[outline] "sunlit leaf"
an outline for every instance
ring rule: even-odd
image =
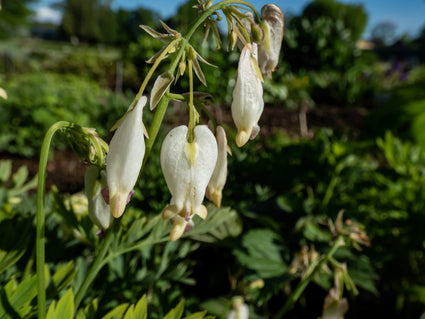
[[[183,313],[184,307],[184,300],[180,301],[178,305],[169,312],[166,315],[163,319],[180,319]]]
[[[118,306],[106,314],[102,319],[121,319],[123,318],[126,311],[129,306],[127,303],[126,303]]]

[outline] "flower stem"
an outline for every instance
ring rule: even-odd
[[[114,235],[119,231],[120,227],[120,219],[114,219],[112,227],[108,231],[99,251],[85,278],[83,282],[79,288],[75,296],[74,303],[76,311],[79,305],[83,299],[84,295],[96,277],[98,273],[103,266],[103,261],[105,256],[108,251],[110,245],[115,237]]]
[[[157,136],[160,128],[167,109],[169,100],[166,93],[161,99],[156,108],[152,123],[149,129],[149,139],[146,140],[145,147],[145,154],[141,171],[142,172],[146,164],[148,158]]]
[[[188,63],[189,83],[189,124],[188,128],[189,132],[188,143],[192,143],[194,139],[194,129],[196,125],[195,114],[195,108],[193,102],[193,73],[192,62],[189,58]]]
[[[169,54],[170,49],[174,47],[177,43],[177,42],[182,40],[180,38],[172,41],[171,41],[155,61],[151,68],[149,69],[148,73],[144,79],[138,92],[132,106],[133,108],[137,103],[137,102],[143,94],[144,90],[146,87],[148,83],[154,72],[166,55]]]
[[[254,13],[257,20],[257,22],[261,20],[259,15],[256,9],[253,5],[246,1],[240,0],[224,0],[212,6],[202,14],[196,22],[190,29],[186,35],[185,37],[188,42],[189,40],[198,27],[211,15],[215,12],[215,11],[220,10],[226,6],[232,4],[241,4],[246,6],[250,8]]]
[[[279,319],[284,317],[287,312],[300,297],[303,292],[313,278],[317,271],[320,270],[323,265],[331,259],[340,246],[344,245],[344,240],[341,234],[334,242],[327,254],[320,259],[317,263],[313,263],[308,270],[306,276],[301,280],[292,294],[291,294],[286,302],[277,315],[274,316],[274,319]]]
[[[45,213],[44,209],[46,177],[46,171],[50,146],[53,137],[57,130],[67,127],[71,127],[72,123],[64,121],[60,121],[52,125],[47,131],[42,144],[40,155],[38,175],[36,214],[36,261],[37,283],[37,287],[38,293],[37,297],[38,305],[38,319],[44,319],[46,314],[46,303],[45,280]]]

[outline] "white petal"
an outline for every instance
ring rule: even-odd
[[[145,148],[142,117],[143,113],[143,108],[146,104],[147,98],[142,96],[132,111],[129,111],[119,125],[110,143],[106,160],[107,174],[107,180],[109,189],[111,210],[114,217],[120,217],[124,211],[129,193],[132,191],[137,180],[142,164],[145,152]]]
[[[194,163],[190,162],[188,154],[188,143],[187,139],[188,129],[186,126],[179,126],[170,131],[164,140],[161,150],[161,165],[164,176],[172,196],[170,204],[163,212],[163,216],[166,220],[172,218],[173,213],[178,214],[189,222],[194,213],[206,218],[206,209],[203,209],[202,202],[205,195],[205,191],[214,169],[217,159],[217,143],[211,131],[205,125],[195,126],[194,135],[194,142],[196,153]]]
[[[103,230],[108,229],[112,222],[113,217],[110,211],[110,207],[105,201],[101,193],[101,189],[106,186],[104,178],[99,181],[99,175],[100,173],[98,168],[94,166],[90,166],[86,171],[85,176],[85,192],[88,199],[88,206],[89,216],[94,223]],[[100,183],[100,185],[95,185],[96,183]]]
[[[213,134],[206,125],[199,125],[195,127],[195,137],[194,142],[199,146],[199,152],[195,164],[192,180],[192,187],[191,191],[193,198],[193,207],[196,208],[201,205],[204,197],[206,188],[213,173],[217,160],[217,153],[218,153],[216,140]]]
[[[160,158],[162,171],[164,175],[168,187],[172,196],[171,205],[175,205],[177,207],[177,211],[182,211],[186,196],[187,188],[190,183],[190,163],[186,160],[185,147],[187,143],[187,136],[188,128],[182,125],[171,130],[163,141]]]
[[[242,51],[241,54],[238,67],[238,75],[235,87],[233,93],[233,99],[231,107],[233,119],[238,130],[236,142],[239,147],[243,146],[250,138],[254,127],[258,126],[258,121],[262,113],[264,107],[262,83],[260,78],[256,71],[254,63],[256,63],[256,59],[257,45],[255,44],[247,44]]]
[[[226,134],[222,126],[218,126],[216,136],[217,140],[218,150],[217,162],[212,176],[207,187],[207,197],[213,202],[216,207],[220,207],[221,203],[222,195],[222,190],[226,182],[227,176],[227,156],[228,148]]]
[[[271,78],[271,74],[275,69],[278,63],[282,40],[283,40],[284,24],[284,17],[282,12],[280,8],[273,4],[268,4],[263,6],[261,10],[263,24],[265,24],[268,31],[269,39],[265,42],[268,43],[268,47],[260,45],[258,49],[258,58],[259,66],[263,75],[266,74]]]

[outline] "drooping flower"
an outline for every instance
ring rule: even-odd
[[[160,158],[162,170],[168,187],[172,196],[170,203],[162,212],[163,219],[169,220],[174,224],[170,234],[171,240],[176,241],[183,233],[192,229],[194,225],[192,219],[195,213],[205,220],[207,213],[207,209],[202,203],[205,193],[206,188],[214,170],[217,160],[217,144],[214,136],[207,126],[203,125],[195,126],[194,133],[194,139],[192,143],[188,143],[188,127],[184,126],[177,127],[170,131],[164,140],[162,145]]]
[[[146,97],[142,96],[131,111],[131,107],[121,120],[109,146],[109,151],[107,155],[106,162],[107,182],[109,190],[110,206],[112,215],[117,218],[121,216],[125,209],[129,195],[132,191],[137,180],[142,164],[145,152],[144,129],[142,119],[143,109],[147,101]]]
[[[262,74],[271,77],[271,73],[276,69],[278,63],[282,40],[283,40],[284,26],[284,17],[280,8],[274,4],[268,4],[262,7],[261,12],[264,31],[265,31],[263,45],[260,45],[258,49],[258,61]]]
[[[222,126],[218,126],[216,130],[216,136],[218,148],[218,152],[217,161],[213,174],[208,184],[206,192],[206,197],[212,201],[216,207],[220,208],[222,197],[222,190],[226,182],[227,176],[227,158],[228,148],[226,134],[224,129]]]
[[[226,314],[226,319],[248,319],[249,317],[249,309],[247,305],[244,302],[243,298],[239,296],[237,296],[233,298],[232,303],[232,307],[230,311]]]
[[[246,44],[241,53],[238,66],[238,72],[236,84],[233,93],[233,99],[231,107],[232,115],[233,119],[238,130],[236,138],[236,144],[240,147],[244,145],[249,139],[253,139],[258,133],[260,129],[258,125],[258,121],[262,113],[264,107],[262,81],[257,62],[257,46],[254,42],[253,44]]]
[[[85,184],[85,191],[88,201],[88,208],[89,216],[96,225],[103,230],[105,230],[109,228],[112,222],[113,217],[111,213],[109,205],[105,201],[102,195],[102,191],[106,186],[106,177],[103,170],[102,172],[98,167],[94,166],[90,166],[86,171],[84,180]]]

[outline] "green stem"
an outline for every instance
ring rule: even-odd
[[[50,146],[53,137],[57,130],[67,127],[71,127],[72,123],[64,121],[60,121],[52,125],[47,131],[42,144],[40,155],[38,178],[36,213],[36,261],[37,283],[38,297],[37,295],[38,305],[38,319],[44,319],[46,314],[46,303],[45,280],[45,217],[44,205],[45,199],[46,171]]]
[[[188,63],[189,83],[189,124],[188,128],[189,132],[188,143],[192,143],[194,139],[194,129],[196,125],[195,116],[195,110],[193,102],[193,75],[192,62],[189,58]]]
[[[172,41],[171,41],[155,61],[151,68],[149,70],[146,76],[143,81],[134,101],[132,106],[134,107],[137,103],[137,102],[143,94],[144,90],[157,67],[158,67],[160,63],[169,52],[172,47],[176,45],[177,42],[183,40],[180,38]]]
[[[167,109],[169,100],[166,93],[161,99],[157,106],[152,123],[149,129],[149,139],[146,140],[145,147],[145,154],[141,171],[142,172],[145,166],[157,136],[160,128]]]
[[[98,273],[103,266],[103,260],[108,250],[110,245],[115,237],[114,235],[119,231],[120,221],[119,219],[114,219],[112,227],[108,231],[94,262],[93,263],[88,273],[83,282],[79,288],[75,296],[74,306],[77,311],[78,307],[82,300],[86,292],[96,277]]]
[[[313,278],[317,271],[321,269],[324,264],[329,261],[338,249],[338,248],[344,244],[344,240],[342,235],[339,235],[328,252],[322,259],[316,263],[312,264],[308,270],[306,276],[300,281],[298,285],[294,291],[289,297],[285,304],[274,318],[275,319],[279,319],[284,317],[287,312],[300,297],[303,292]]]
[[[229,4],[242,4],[252,9],[259,21],[259,15],[255,8],[248,2],[241,0],[225,0],[213,6],[203,13],[201,17],[197,21],[190,29],[186,37],[173,40],[168,46],[168,48],[175,46],[178,41],[183,41],[177,53],[172,60],[168,69],[169,74],[173,74],[182,56],[186,49],[187,44],[196,29],[214,12]],[[78,291],[75,298],[75,309],[77,309],[83,298],[85,293],[102,267],[112,258],[116,256],[117,254],[113,254],[105,259],[104,258],[112,241],[113,235],[118,229],[118,226],[114,226],[108,233],[96,258],[91,267],[87,276]],[[146,140],[146,149],[141,172],[145,166],[161,126],[170,98],[166,93],[157,105],[152,123],[149,129],[149,139]],[[165,55],[169,53],[166,48],[157,59],[146,76],[135,98],[134,105],[142,95],[146,87],[149,80]],[[118,253],[119,255],[133,250],[140,249],[141,244],[129,247]],[[158,240],[156,243],[167,241],[169,237]]]
[[[185,37],[187,41],[188,41],[199,26],[202,25],[205,20],[216,11],[221,9],[226,6],[230,4],[241,4],[246,6],[250,8],[254,13],[257,20],[257,21],[261,21],[260,15],[258,13],[256,9],[253,5],[246,1],[240,0],[224,0],[212,6],[202,14],[194,25],[190,29]]]
[[[132,251],[139,250],[143,247],[161,243],[169,241],[169,235],[165,236],[165,237],[152,241],[147,240],[128,247],[126,247],[119,251],[112,253],[105,258],[102,262],[100,268],[107,264],[108,262],[121,255]]]

